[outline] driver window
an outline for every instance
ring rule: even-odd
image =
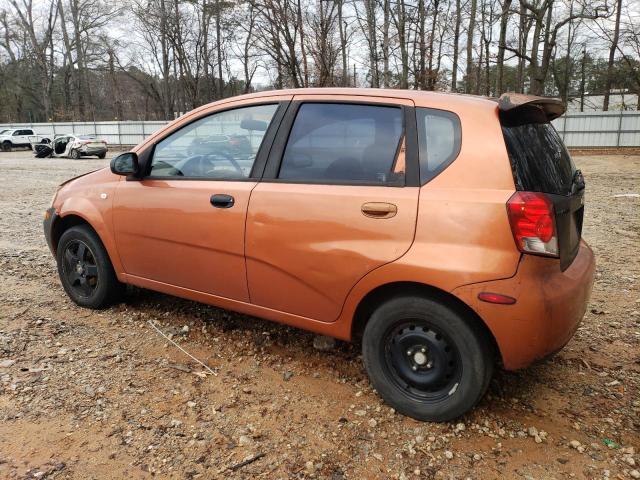
[[[276,104],[239,108],[218,113],[202,118],[182,128],[164,139],[157,144],[153,155],[149,176],[154,177],[202,178],[211,179],[241,179],[248,178],[263,138],[274,114],[278,108]]]

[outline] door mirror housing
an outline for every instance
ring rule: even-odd
[[[112,159],[110,164],[110,168],[113,173],[118,175],[129,176],[138,176],[139,170],[138,157],[136,153],[132,152],[128,152],[117,156]]]

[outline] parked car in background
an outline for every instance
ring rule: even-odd
[[[52,139],[48,136],[38,135],[34,133],[33,129],[27,128],[20,128],[16,129],[6,129],[0,132],[0,147],[2,151],[9,152],[16,148],[32,148],[32,143],[50,143]]]
[[[228,99],[198,108],[161,129],[131,151],[114,158],[108,168],[62,183],[45,215],[44,229],[64,290],[77,305],[100,309],[119,299],[126,283],[273,320],[344,340],[361,339],[364,364],[375,390],[397,411],[420,420],[446,421],[464,414],[483,397],[497,363],[509,370],[519,369],[562,348],[571,339],[585,312],[595,274],[594,254],[581,237],[584,208],[584,181],[550,121],[565,112],[561,101],[506,93],[499,99],[416,91],[369,89],[304,89],[266,92]]]
[[[84,156],[96,156],[101,159],[105,158],[108,150],[106,141],[98,139],[95,135],[90,135],[60,134],[55,136],[53,143],[49,145],[45,144],[38,144],[33,147],[36,157],[40,158],[49,157],[66,157],[74,159],[78,159]]]

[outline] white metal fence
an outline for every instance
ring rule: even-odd
[[[553,122],[568,147],[640,147],[640,111],[611,111],[609,112],[598,112],[568,113]],[[0,124],[0,130],[4,128],[33,128],[36,134],[54,136],[58,134],[67,134],[71,133],[88,135],[93,134],[105,140],[111,145],[136,145],[167,123],[163,121],[112,121],[108,122],[68,122],[46,123],[22,123]]]
[[[566,145],[570,147],[640,147],[640,111],[610,111],[606,112],[574,112],[566,114],[552,122],[561,135]]]

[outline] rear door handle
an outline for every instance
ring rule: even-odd
[[[395,204],[384,202],[367,202],[362,205],[361,210],[364,215],[368,217],[373,218],[381,219],[390,218],[394,217],[397,213],[397,207]]]
[[[235,201],[233,196],[225,194],[215,194],[210,197],[210,203],[216,208],[231,208],[234,204]]]

